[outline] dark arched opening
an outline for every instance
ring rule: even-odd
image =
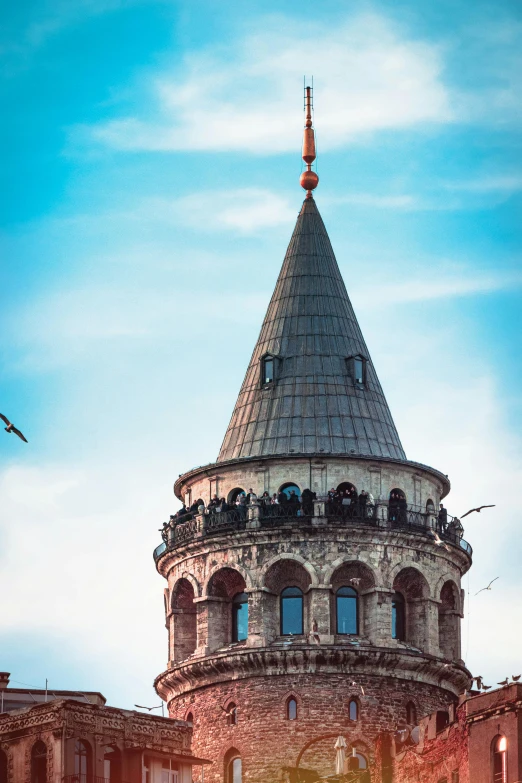
[[[302,635],[304,631],[303,592],[299,587],[292,586],[284,589],[281,593],[280,603],[281,631],[281,635]]]
[[[237,500],[240,495],[244,495],[246,498],[246,494],[245,490],[239,487],[236,487],[229,492],[227,500],[228,504],[231,505],[236,504]]]
[[[7,779],[8,761],[7,756],[4,751],[0,750],[0,783],[8,783]]]
[[[39,740],[33,745],[31,753],[31,783],[46,783],[47,777],[47,747],[43,741]]]
[[[390,522],[401,523],[405,523],[407,518],[407,504],[405,492],[397,487],[391,490],[389,497],[388,514]]]
[[[173,661],[179,661],[184,660],[196,650],[197,644],[197,608],[194,600],[196,595],[192,584],[187,578],[180,578],[175,586],[172,595],[172,603],[174,632],[173,647]]]
[[[448,726],[449,722],[449,712],[440,710],[436,714],[436,732],[438,733],[444,730]]]
[[[337,590],[336,597],[336,611],[337,625],[336,630],[337,634],[356,635],[359,633],[358,593],[353,587],[342,586]]]
[[[111,746],[106,746],[104,750],[104,776],[105,780],[111,783],[121,783],[121,753],[118,748]]]
[[[357,699],[353,698],[349,702],[349,718],[351,721],[355,721],[359,720],[359,703]]]
[[[406,706],[406,721],[408,725],[417,726],[417,713],[415,704],[413,702],[409,702]]]

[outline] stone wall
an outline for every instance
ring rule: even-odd
[[[316,492],[318,496],[325,495],[331,487],[335,487],[344,482],[351,482],[359,492],[364,489],[371,492],[375,498],[387,499],[392,489],[402,489],[409,504],[424,507],[430,498],[436,507],[449,490],[449,480],[437,471],[414,463],[354,458],[338,456],[316,458],[280,457],[275,458],[255,459],[214,464],[180,477],[175,486],[177,496],[189,505],[200,497],[206,505],[214,494],[228,499],[234,489],[241,488],[247,492],[251,487],[257,494],[278,492],[282,485],[289,482],[295,483],[300,489],[309,488]]]

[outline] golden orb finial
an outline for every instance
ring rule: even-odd
[[[308,168],[301,174],[300,181],[301,186],[307,191],[307,198],[312,198],[312,190],[317,187],[319,180],[318,175],[311,168],[312,164],[316,158],[315,137],[315,133],[312,127],[313,89],[313,87],[305,86],[305,122],[303,144],[302,157]]]

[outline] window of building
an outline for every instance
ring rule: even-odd
[[[149,756],[144,756],[143,760],[142,777],[142,783],[151,783],[151,760]]]
[[[368,762],[366,758],[362,753],[358,752],[353,753],[352,749],[352,753],[349,757],[349,761],[348,766],[350,771],[365,770],[368,768]]]
[[[273,355],[267,354],[261,358],[261,374],[260,378],[262,387],[272,384],[275,380],[276,368],[276,359]]]
[[[417,713],[415,705],[413,702],[409,702],[406,706],[406,721],[409,725],[416,726],[417,724]]]
[[[343,586],[338,589],[336,595],[337,634],[343,634],[358,635],[358,594],[356,590],[350,587]]]
[[[299,500],[301,493],[300,487],[293,483],[289,482],[282,485],[279,489],[279,493],[284,493],[289,501],[292,496],[292,492]]]
[[[226,717],[228,725],[237,725],[238,721],[237,707],[235,703],[231,702],[228,705],[226,709]]]
[[[237,487],[230,491],[230,492],[228,496],[227,503],[231,505],[235,504],[239,495],[243,495],[247,496],[245,490],[239,487]]]
[[[405,603],[404,598],[401,593],[396,592],[393,596],[392,601],[392,638],[402,641],[405,641]]]
[[[297,702],[294,697],[290,697],[287,701],[286,710],[286,715],[288,720],[297,720]]]
[[[226,783],[242,783],[242,761],[239,755],[229,760],[227,765],[226,772]]]
[[[167,759],[162,761],[161,776],[161,783],[178,783],[179,775],[179,764],[171,760]]]
[[[436,732],[438,733],[444,730],[449,724],[449,714],[447,711],[443,711],[439,710],[436,714]]]
[[[5,752],[0,749],[0,783],[8,783],[7,778],[8,761]]]
[[[452,771],[451,779],[451,783],[459,783],[460,778],[459,771],[457,770],[453,770],[455,771]]]
[[[104,750],[104,773],[103,778],[111,783],[121,783],[121,754],[118,748],[111,746],[107,746]]]
[[[242,591],[234,596],[232,604],[232,641],[237,642],[246,640],[248,635],[248,595]]]
[[[187,723],[191,726],[193,726],[194,720],[193,713],[191,712],[189,712],[186,717],[185,719]]]
[[[356,385],[364,385],[366,381],[367,360],[361,355],[351,356],[347,361],[348,371],[353,380]]]
[[[499,736],[494,740],[493,749],[493,772],[492,783],[507,783],[507,740],[505,736]]]
[[[31,753],[31,783],[46,783],[47,777],[47,747],[43,741],[39,740],[33,745]]]
[[[299,587],[287,587],[281,593],[280,607],[281,619],[281,635],[302,635],[304,631],[303,608],[303,593]]]
[[[85,741],[78,739],[75,744],[74,759],[74,774],[89,776],[92,774],[92,758],[90,746]]]
[[[359,702],[355,699],[351,699],[349,703],[349,719],[352,721],[357,721],[359,718]]]

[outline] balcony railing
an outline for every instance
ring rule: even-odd
[[[324,524],[347,527],[362,525],[380,529],[405,530],[425,535],[435,541],[435,532],[439,539],[458,547],[471,556],[472,549],[469,543],[462,538],[462,530],[459,521],[448,515],[448,523],[442,524],[435,514],[417,506],[389,507],[388,503],[380,502],[374,505],[346,505],[326,500],[316,500],[310,504],[293,503],[272,505],[257,503],[226,511],[193,515],[187,514],[173,521],[164,531],[164,540],[153,552],[156,563],[164,553],[193,540],[229,532],[242,531],[246,529],[273,528],[295,526],[303,527],[310,526],[322,519]]]

